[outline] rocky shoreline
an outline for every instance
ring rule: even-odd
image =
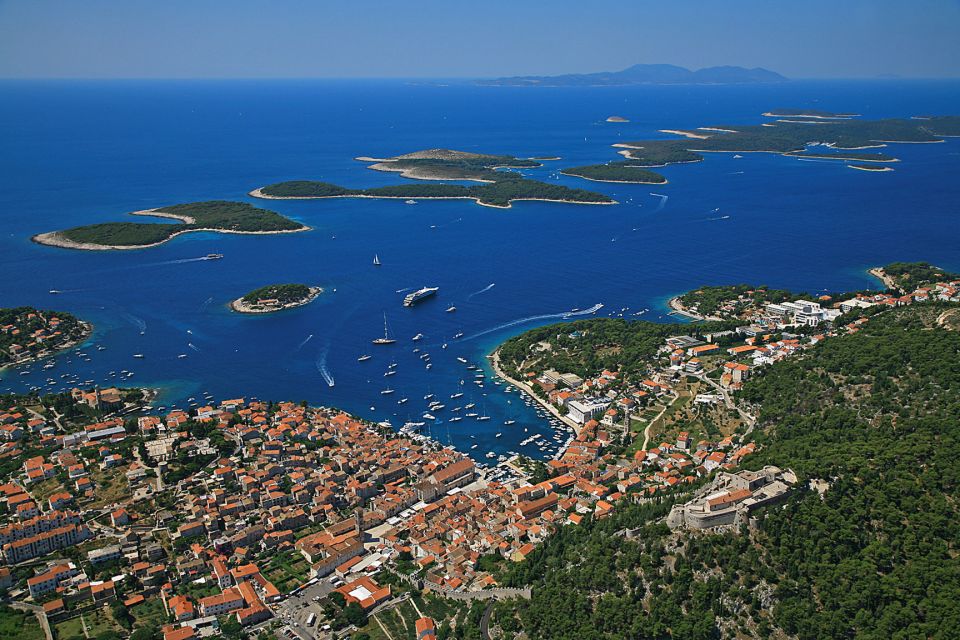
[[[249,303],[245,302],[243,297],[233,300],[228,305],[232,311],[245,314],[265,314],[274,313],[307,305],[318,297],[325,290],[321,287],[309,287],[310,293],[308,297],[301,300],[276,307],[265,308],[256,306]]]

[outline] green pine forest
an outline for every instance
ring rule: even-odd
[[[533,600],[498,603],[490,622],[496,637],[562,640],[765,638],[829,639],[850,638],[890,640],[958,637],[960,626],[960,571],[957,491],[960,477],[956,454],[960,440],[960,306],[929,303],[873,315],[854,333],[829,339],[798,357],[780,362],[748,382],[740,398],[759,409],[760,423],[752,435],[761,446],[747,467],[775,464],[794,469],[800,477],[799,488],[785,505],[759,513],[755,526],[731,533],[671,532],[660,521],[670,508],[668,502],[623,506],[612,518],[563,528],[522,562],[507,569],[500,582],[508,586],[533,585]],[[639,527],[638,535],[627,541],[616,532]],[[813,479],[824,481],[822,494],[807,485]]]

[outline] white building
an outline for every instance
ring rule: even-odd
[[[580,424],[584,424],[591,419],[603,412],[609,405],[609,401],[605,399],[585,399],[579,400],[572,400],[567,402],[568,416],[576,422]]]

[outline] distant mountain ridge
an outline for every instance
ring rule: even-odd
[[[679,66],[667,64],[637,64],[621,71],[580,74],[567,74],[552,76],[517,76],[477,81],[482,85],[505,86],[612,86],[642,84],[738,84],[784,82],[789,80],[780,74],[760,67],[749,69],[737,66],[718,66],[705,68],[695,71]]]

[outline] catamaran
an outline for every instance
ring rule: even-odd
[[[371,343],[378,345],[386,345],[393,344],[397,341],[390,337],[389,334],[386,316],[384,312],[384,337],[375,339]]]

